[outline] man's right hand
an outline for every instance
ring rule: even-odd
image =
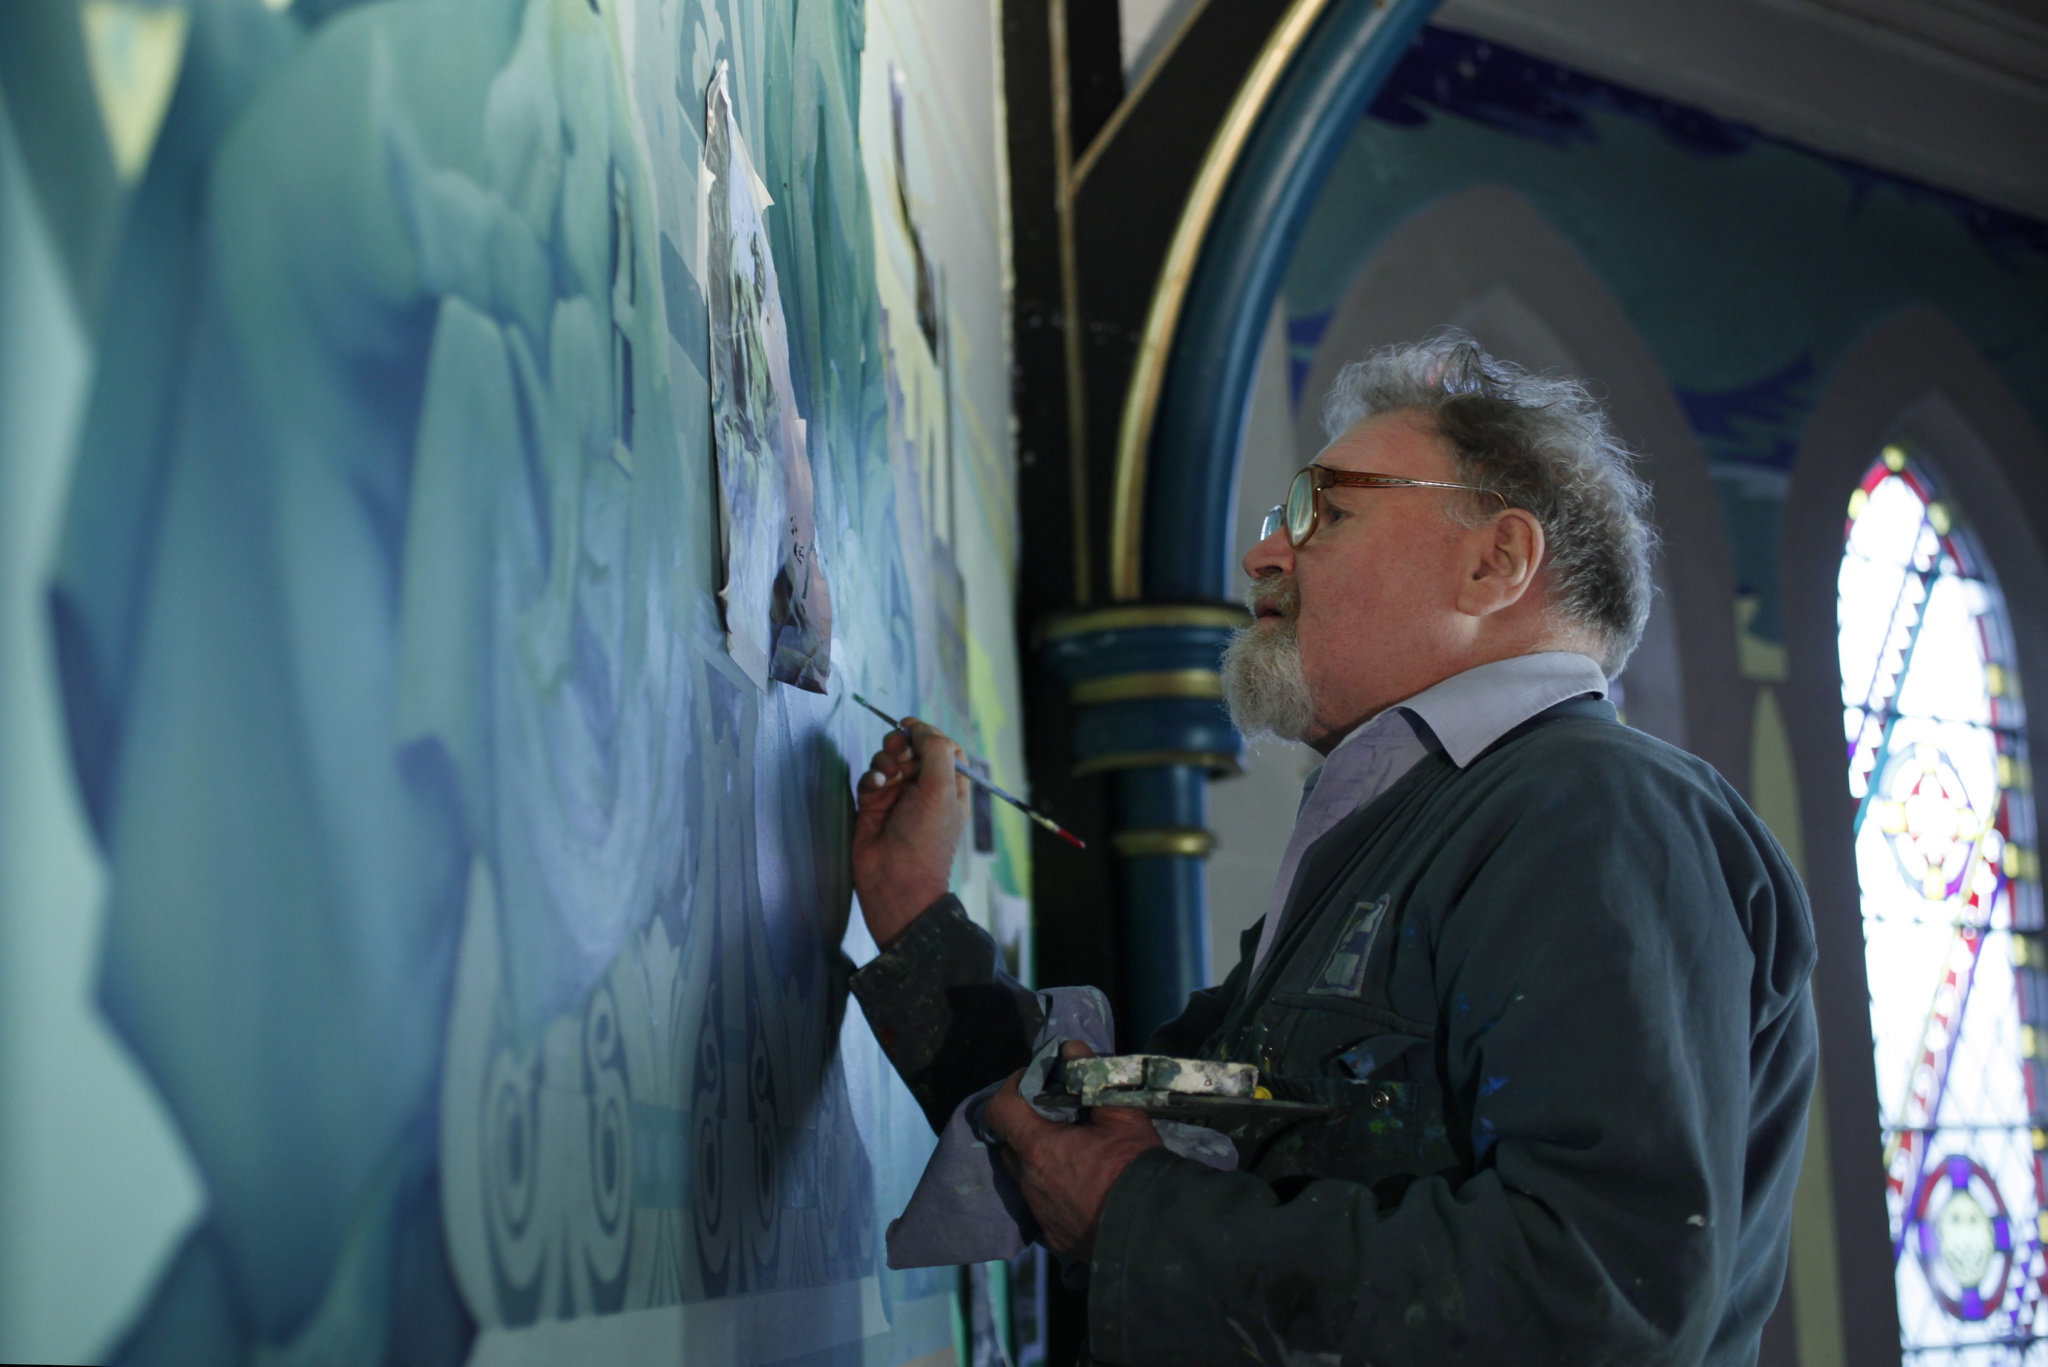
[[[859,783],[852,839],[853,880],[865,920],[878,947],[886,948],[923,912],[947,892],[955,850],[969,812],[970,782],[953,767],[961,752],[948,737],[913,717],[905,729],[890,732]]]

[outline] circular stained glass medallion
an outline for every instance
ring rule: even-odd
[[[1930,1168],[1921,1185],[1912,1218],[1917,1260],[1938,1303],[1950,1316],[1970,1322],[1985,1319],[1997,1309],[2005,1295],[2014,1263],[2014,1229],[2008,1208],[1993,1178],[1981,1164],[1961,1154],[1951,1154]]]

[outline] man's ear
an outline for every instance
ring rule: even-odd
[[[1458,610],[1470,616],[1483,617],[1515,605],[1528,593],[1543,562],[1546,542],[1542,525],[1532,513],[1522,508],[1508,508],[1471,532],[1466,544],[1470,553],[1458,594]]]

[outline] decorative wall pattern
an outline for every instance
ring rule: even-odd
[[[93,74],[130,106],[172,70],[157,108],[113,121],[125,183],[49,602],[73,771],[109,877],[97,997],[197,1167],[205,1211],[108,1352],[118,1362],[670,1361],[685,1347],[731,1361],[908,1361],[950,1346],[953,1278],[887,1272],[877,1238],[919,1172],[931,1136],[842,992],[836,955],[868,952],[844,877],[849,778],[880,738],[848,686],[940,721],[1021,784],[1009,604],[1014,563],[992,14],[974,5],[666,0],[196,0],[166,8],[101,0],[98,27],[155,45],[153,59]],[[722,63],[734,125],[754,160],[768,262],[787,328],[787,386],[812,477],[817,543],[831,572],[830,643],[791,668],[822,694],[750,679],[725,647],[707,298],[706,93]],[[1028,841],[1012,812],[957,872],[968,906],[1020,943]],[[891,308],[917,301],[926,383],[906,379]]]

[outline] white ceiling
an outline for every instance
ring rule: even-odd
[[[1119,0],[1120,35],[1126,87],[1133,86],[1162,54],[1173,35],[1198,6],[1201,0]]]
[[[2048,0],[1583,0],[1448,0],[1432,20],[1628,86],[1676,99],[1821,151],[1872,165],[2048,222]]]
[[[1433,20],[1632,87],[1689,103],[1799,143],[2048,221],[2048,0],[1447,0]],[[1200,0],[1119,0],[1127,82],[1138,82]]]
[[[2040,0],[1796,0],[1801,5],[1829,10],[1858,21],[1874,30],[1933,47],[1969,62],[2041,87],[2048,72],[2048,4]]]

